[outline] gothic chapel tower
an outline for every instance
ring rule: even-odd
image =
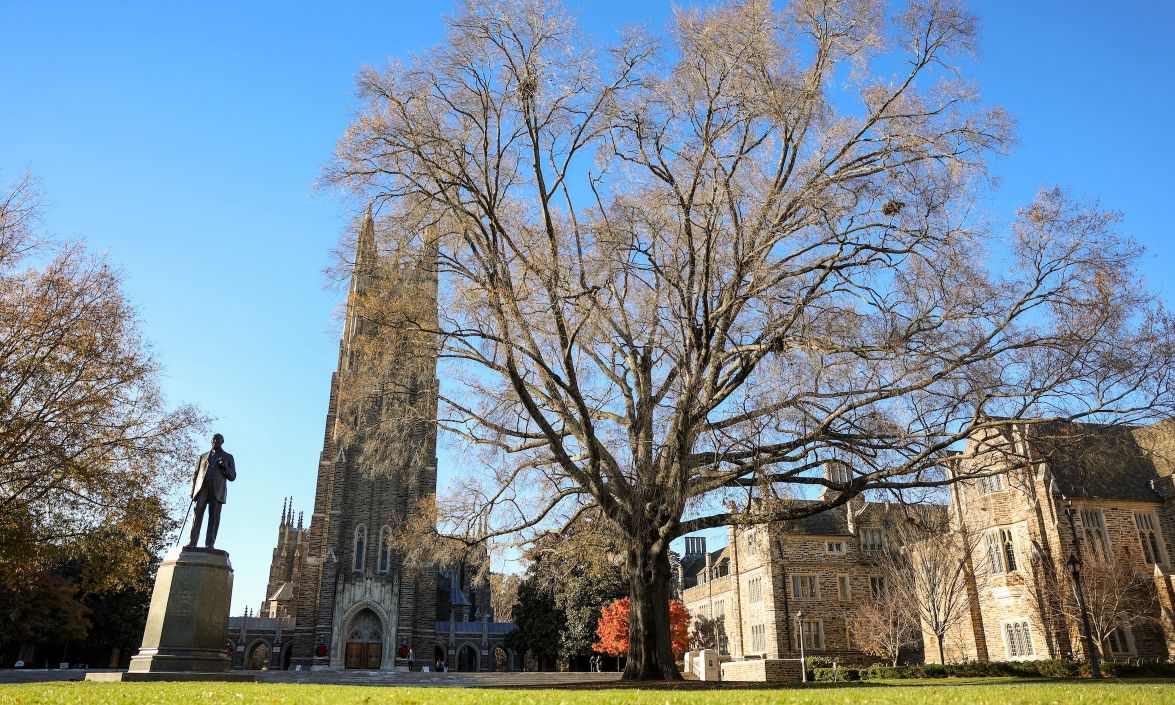
[[[394,265],[381,261],[375,244],[375,225],[369,207],[359,233],[337,369],[332,375],[322,452],[319,461],[314,506],[305,546],[304,564],[296,599],[295,643],[291,665],[309,669],[393,669],[397,650],[413,648],[419,660],[434,652],[436,608],[436,571],[407,568],[387,546],[392,516],[404,516],[436,491],[436,424],[437,385],[435,357],[416,370],[412,380],[402,380],[405,368],[396,361],[362,354],[363,344],[371,332],[359,309],[359,301],[377,285],[391,287],[403,296],[426,298],[424,310],[436,310],[436,275],[427,260],[419,257],[399,260]],[[406,391],[397,403],[410,405],[411,412],[383,410],[383,398],[375,393],[389,385]],[[412,452],[388,444],[388,437],[409,438]],[[366,397],[373,400],[360,410],[345,400]]]

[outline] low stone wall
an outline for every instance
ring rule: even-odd
[[[801,662],[797,659],[750,659],[748,660],[732,661],[721,664],[721,681],[727,681],[794,683],[801,683]]]
[[[720,655],[716,650],[706,649],[699,651],[686,651],[683,657],[683,674],[689,674],[703,681],[721,681],[720,665],[731,660],[729,655]]]

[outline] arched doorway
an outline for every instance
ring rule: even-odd
[[[478,671],[479,667],[477,649],[471,645],[467,644],[460,647],[457,654],[457,671]]]
[[[494,647],[492,651],[492,664],[497,672],[504,672],[512,670],[512,663],[508,652],[506,648],[499,644]]]
[[[282,649],[280,661],[282,670],[289,670],[291,665],[292,655],[292,650],[293,642],[289,640]]]
[[[380,618],[371,609],[363,609],[353,617],[346,631],[347,637],[345,652],[344,667],[348,669],[360,669],[375,670],[380,668],[382,662],[383,628]]]
[[[260,670],[268,668],[270,656],[270,649],[268,644],[264,641],[257,641],[246,654],[244,661],[244,668],[248,670]]]
[[[433,661],[432,667],[437,669],[438,671],[442,669],[442,664],[446,659],[446,652],[443,646],[439,644],[434,644]]]

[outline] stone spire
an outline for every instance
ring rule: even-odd
[[[340,367],[346,370],[350,365],[351,359],[352,343],[355,337],[360,334],[360,320],[357,299],[365,294],[373,278],[378,256],[375,240],[375,228],[371,202],[369,202],[357,240],[355,255],[351,276],[350,288],[347,301],[343,336],[340,352]]]
[[[371,203],[368,204],[365,215],[357,241],[354,268],[355,273],[369,274],[377,258],[377,253],[375,241],[375,229]]]

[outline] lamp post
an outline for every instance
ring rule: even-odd
[[[1103,677],[1100,668],[1098,654],[1093,642],[1088,611],[1081,583],[1080,570],[1083,564],[1080,558],[1075,552],[1070,554],[1066,564],[1070,569],[1082,616],[1086,651],[1091,667],[1091,676],[1097,680]]]
[[[1080,570],[1083,564],[1080,554],[1080,545],[1078,535],[1076,531],[1074,517],[1075,509],[1071,498],[1061,497],[1065,502],[1066,514],[1070,529],[1074,548],[1066,562],[1071,572],[1078,601],[1082,616],[1086,652],[1091,665],[1091,676],[1097,680],[1103,677],[1100,668],[1098,653],[1094,646],[1088,611],[1080,578]]]
[[[806,662],[804,644],[803,617],[805,616],[801,608],[796,614],[797,626],[797,632],[800,650],[801,664],[801,683],[807,683],[806,670]]]

